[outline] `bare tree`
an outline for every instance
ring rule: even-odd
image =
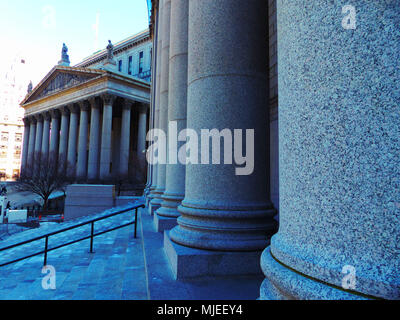
[[[23,172],[17,181],[15,187],[15,191],[24,191],[31,192],[41,197],[43,201],[43,209],[45,213],[47,211],[49,198],[53,192],[58,190],[65,191],[66,186],[72,181],[67,175],[64,170],[59,170],[60,166],[67,168],[59,162],[53,160],[58,158],[50,154],[48,158],[50,161],[41,161],[33,165],[33,167],[28,166]]]

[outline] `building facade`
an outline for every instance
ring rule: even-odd
[[[30,175],[43,161],[56,161],[61,169],[77,182],[90,182],[94,183],[115,181],[116,179],[139,184],[145,181],[146,167],[145,163],[146,133],[148,126],[148,115],[149,111],[151,66],[150,62],[151,50],[151,42],[149,32],[145,31],[118,43],[114,46],[110,41],[106,49],[96,53],[74,67],[69,66],[68,48],[64,45],[60,62],[48,74],[26,97],[21,104],[25,111],[25,124],[22,160],[22,173]]]
[[[175,122],[179,130],[190,129],[199,135],[202,129],[253,129],[255,137],[254,170],[251,175],[237,176],[233,165],[157,164],[149,166],[146,193],[149,214],[153,214],[156,230],[164,233],[164,248],[176,278],[264,273],[265,279],[260,290],[260,299],[400,299],[400,259],[399,124],[400,34],[397,27],[400,10],[394,1],[355,2],[355,8],[340,0],[324,3],[284,0],[271,1],[209,0],[152,0],[151,24],[154,50],[151,113],[151,127],[168,132],[169,123]],[[168,158],[175,156],[176,148],[168,153]],[[155,158],[159,155],[151,151],[150,157]]]
[[[24,127],[23,119],[24,109],[19,107],[19,103],[26,94],[26,86],[29,81],[28,76],[28,63],[22,56],[18,54],[13,61],[10,62],[10,68],[2,73],[2,77],[0,81],[0,179],[9,181],[14,180],[19,177],[20,173],[22,147],[23,125]]]

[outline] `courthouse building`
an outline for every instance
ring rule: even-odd
[[[136,181],[145,180],[146,169],[145,154],[149,112],[152,45],[148,29],[114,45],[109,41],[107,48],[94,54],[75,66],[70,66],[67,46],[63,44],[61,60],[36,87],[31,90],[21,104],[25,111],[24,119],[25,125],[22,160],[22,173],[30,174],[39,163],[53,157],[68,174],[79,182],[93,182],[110,181],[115,178]]]
[[[237,177],[234,165],[158,164],[149,166],[146,194],[149,213],[153,215],[156,230],[164,233],[164,249],[176,277],[180,279],[207,276],[256,274],[264,272],[265,278],[260,290],[260,299],[400,299],[400,178],[399,107],[400,52],[399,7],[395,1],[355,1],[355,8],[340,0],[330,2],[287,0],[152,0],[151,31],[153,42],[153,72],[150,126],[167,131],[169,122],[176,121],[179,131],[188,127],[200,134],[201,129],[255,129],[254,174]]]

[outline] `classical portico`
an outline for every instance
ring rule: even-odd
[[[25,109],[25,125],[22,174],[30,174],[32,169],[37,168],[40,162],[48,160],[57,161],[60,172],[65,172],[79,182],[104,182],[120,179],[137,183],[138,171],[145,167],[145,158],[137,155],[143,154],[146,144],[146,135],[150,94],[149,84],[145,81],[106,70],[98,69],[80,68],[57,65],[25,99],[21,104]]]

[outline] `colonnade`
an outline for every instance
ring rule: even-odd
[[[190,1],[186,0],[160,0],[156,9],[155,33],[156,75],[155,96],[153,100],[154,127],[168,133],[168,125],[173,121],[177,123],[178,133],[187,128],[194,130],[200,138],[202,129],[255,129],[255,145],[262,147],[254,154],[254,173],[247,176],[236,176],[234,165],[157,164],[153,166],[151,177],[149,213],[154,215],[155,228],[160,232],[168,230],[165,245],[170,260],[180,260],[179,248],[201,249],[207,252],[226,252],[228,256],[248,262],[246,268],[249,273],[260,272],[259,260],[262,251],[269,243],[269,239],[276,230],[275,211],[270,200],[268,160],[269,123],[268,116],[268,73],[267,68],[268,46],[266,42],[267,4],[261,1],[250,2],[222,0],[216,6],[213,0]],[[244,265],[239,263],[228,271],[232,274],[244,273]],[[177,277],[185,276],[178,266],[174,271]],[[182,143],[176,148],[172,148],[170,152],[178,153]],[[237,21],[241,21],[241,28],[236,28]],[[168,153],[168,159],[178,155]],[[217,259],[211,254],[208,259]]]
[[[299,5],[299,1],[277,0],[278,21],[280,188],[280,227],[277,235],[277,224],[274,219],[275,211],[270,200],[268,85],[268,1],[214,0],[153,0],[155,7],[156,81],[153,103],[154,127],[166,130],[170,121],[177,121],[179,129],[190,128],[200,135],[201,129],[254,129],[254,171],[251,175],[237,176],[233,165],[154,165],[150,171],[149,213],[155,215],[154,222],[158,231],[172,229],[164,234],[164,247],[176,278],[257,273],[261,267],[266,277],[260,292],[261,299],[350,299],[399,298],[399,218],[398,168],[400,164],[398,142],[399,123],[398,118],[399,95],[397,90],[400,34],[395,32],[399,8],[389,2],[367,2],[357,4],[357,28],[348,29],[338,14],[342,9],[340,1],[334,1],[323,7],[315,5]]]
[[[135,158],[144,163],[143,152],[145,148],[147,123],[147,105],[127,99],[123,99],[111,94],[104,94],[100,96],[95,96],[57,108],[51,109],[29,116],[25,118],[24,145],[22,156],[22,174],[31,174],[33,170],[38,169],[40,164],[48,160],[55,161],[59,171],[67,174],[69,178],[74,178],[79,182],[86,182],[107,181],[116,176],[123,178],[129,178],[130,153],[133,142],[130,140],[132,136],[131,114],[133,110],[138,113],[136,141],[137,149]],[[121,121],[120,150],[113,149],[113,110],[118,106],[122,106]],[[119,163],[113,164],[117,169],[112,170],[113,152],[120,152]]]

